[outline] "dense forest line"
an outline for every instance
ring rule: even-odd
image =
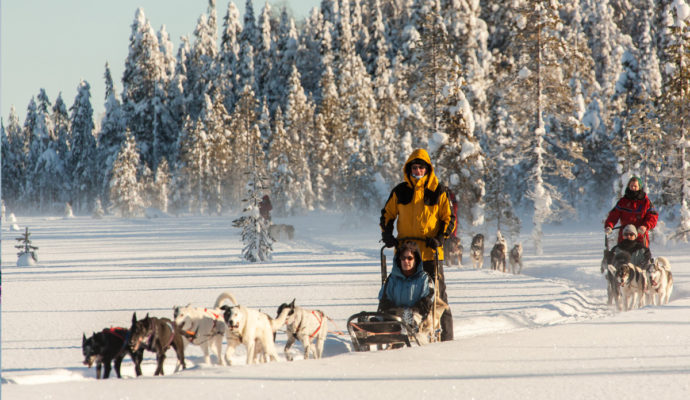
[[[683,0],[323,0],[304,21],[294,21],[288,9],[275,9],[266,3],[256,16],[251,0],[247,0],[243,18],[232,1],[219,22],[216,1],[210,0],[206,12],[200,16],[191,38],[184,36],[176,52],[164,27],[155,32],[141,8],[135,12],[120,91],[105,63],[105,99],[91,99],[89,82],[81,81],[71,107],[58,95],[53,102],[42,88],[27,107],[23,125],[14,107],[2,124],[2,198],[9,209],[42,213],[61,211],[68,202],[78,214],[101,208],[125,216],[140,215],[146,206],[172,213],[219,213],[242,210],[248,191],[270,193],[276,215],[289,215],[315,209],[359,210],[365,214],[380,208],[392,187],[402,179],[401,164],[414,148],[428,148],[438,175],[460,199],[460,224],[463,229],[492,226],[514,235],[521,229],[520,215],[529,215],[537,239],[545,222],[578,218],[578,210],[607,210],[629,177],[638,174],[656,207],[684,240],[690,227],[690,165],[686,155],[690,87],[690,6]],[[105,101],[105,114],[94,117],[92,101]]]

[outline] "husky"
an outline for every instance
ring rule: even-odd
[[[277,320],[287,309],[287,317],[285,323],[287,327],[287,333],[288,339],[284,349],[284,353],[288,361],[292,361],[293,357],[289,350],[296,340],[299,340],[304,349],[304,358],[306,361],[311,353],[314,359],[318,359],[322,357],[324,345],[328,333],[327,324],[327,318],[322,311],[316,310],[309,310],[295,305],[295,298],[290,304],[284,303],[279,306],[277,313]],[[315,340],[315,344],[311,343]]]
[[[136,313],[133,313],[132,320],[130,345],[134,351],[144,348],[152,352],[155,352],[157,356],[157,367],[153,375],[164,375],[163,364],[166,356],[165,353],[171,346],[176,352],[178,362],[174,371],[177,372],[181,369],[186,369],[184,354],[184,346],[183,339],[179,331],[170,319],[166,318],[149,317],[148,312],[144,319],[137,320]]]
[[[492,270],[497,270],[502,272],[506,272],[506,267],[507,245],[500,232],[497,232],[497,240],[494,246],[491,251],[490,255],[491,259],[491,266]]]
[[[607,264],[610,257],[611,251],[605,249],[600,268],[601,273],[606,273],[605,277],[607,281],[607,294],[608,298],[607,303],[610,307],[615,302],[616,308],[621,311],[620,297],[621,299],[620,286],[616,283],[617,263],[611,264]],[[625,263],[630,261],[621,260]]]
[[[523,249],[521,243],[518,243],[512,248],[509,254],[509,262],[512,274],[520,274],[523,267],[522,259]]]
[[[645,292],[648,288],[648,279],[645,270],[629,262],[623,263],[616,267],[612,265],[608,266],[610,272],[615,272],[615,276],[616,282],[620,287],[623,300],[623,310],[627,311],[635,307],[636,302],[638,308],[645,306]]]
[[[473,266],[476,269],[483,269],[484,245],[484,236],[481,234],[476,234],[472,240],[470,251],[470,256],[472,260]]]
[[[453,266],[462,267],[462,263],[463,247],[460,238],[452,235],[444,241],[443,249],[445,256],[445,260],[449,265]]]
[[[239,344],[243,344],[247,350],[246,364],[250,364],[254,363],[259,359],[277,361],[277,353],[275,348],[273,324],[269,317],[265,313],[238,304],[232,294],[225,292],[218,297],[216,304],[219,305],[225,300],[229,300],[233,302],[233,306],[221,305],[219,308],[223,310],[223,316],[229,332],[226,336],[227,341],[226,356],[226,362],[230,363],[230,358],[234,353],[235,349]]]
[[[294,226],[286,224],[274,224],[269,226],[269,233],[272,238],[276,240],[293,240],[294,236],[294,232],[295,230]]]
[[[173,307],[173,313],[174,323],[181,333],[184,339],[185,346],[189,343],[200,346],[204,355],[204,363],[211,364],[210,352],[214,351],[219,365],[225,365],[225,359],[221,356],[222,350],[222,341],[227,329],[223,316],[223,310],[185,306],[183,307]]]
[[[136,376],[142,376],[140,365],[143,358],[143,348],[133,352],[127,341],[130,332],[125,328],[116,327],[114,328],[106,328],[88,338],[83,333],[82,352],[84,356],[84,364],[90,368],[96,362],[96,375],[97,379],[101,379],[101,366],[104,364],[103,379],[108,379],[111,371],[111,361],[115,361],[113,365],[118,378],[122,378],[120,371],[123,358],[128,352],[134,363]]]
[[[419,325],[419,329],[416,335],[420,345],[423,345],[435,340],[437,332],[440,332],[441,328],[440,321],[441,317],[445,311],[449,309],[448,304],[439,297],[436,297],[435,306],[434,310],[430,311],[424,320]]]
[[[673,290],[673,277],[670,268],[670,262],[664,257],[657,257],[654,261],[650,263],[647,273],[649,284],[647,295],[647,303],[655,305],[668,304],[669,298]]]

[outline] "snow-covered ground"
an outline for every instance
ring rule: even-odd
[[[232,216],[136,219],[17,217],[19,228],[29,227],[39,260],[36,266],[16,267],[15,239],[20,233],[2,225],[2,399],[158,399],[162,398],[247,399],[351,399],[355,398],[482,399],[596,399],[686,399],[690,396],[690,254],[687,246],[652,247],[654,255],[665,255],[671,262],[676,286],[669,305],[618,313],[605,305],[605,284],[599,269],[604,237],[600,226],[545,229],[544,255],[537,258],[525,235],[525,267],[521,276],[464,268],[446,268],[448,292],[455,323],[455,341],[384,352],[352,353],[344,322],[351,314],[376,308],[380,277],[378,217],[365,220],[326,213],[276,220],[296,226],[295,241],[274,244],[273,262],[250,264],[240,259],[239,231],[231,226]],[[155,354],[145,352],[144,377],[135,378],[131,360],[125,357],[122,370],[124,379],[95,380],[95,370],[82,365],[81,337],[108,326],[129,326],[132,314],[171,317],[174,305],[210,306],[222,291],[231,291],[241,303],[274,314],[278,305],[296,298],[298,306],[321,309],[333,319],[323,360],[302,360],[300,344],[293,347],[297,361],[287,363],[282,353],[286,334],[278,332],[279,363],[245,365],[241,347],[231,367],[204,364],[199,347],[187,347],[187,370],[174,374],[175,356],[169,350],[164,377],[153,377]],[[470,233],[461,237],[467,250]],[[487,239],[487,253],[496,237]]]

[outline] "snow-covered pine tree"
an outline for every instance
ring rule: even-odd
[[[96,165],[97,157],[97,144],[94,131],[93,112],[90,99],[90,85],[85,80],[78,85],[78,93],[71,108],[71,131],[72,145],[70,162],[67,170],[72,182],[72,194],[71,203],[76,210],[83,212],[88,212],[92,206],[98,192],[96,184],[100,166]]]
[[[339,46],[335,52],[337,69],[339,73],[337,83],[340,106],[346,117],[342,140],[345,147],[345,153],[348,157],[346,163],[340,167],[342,176],[340,185],[344,189],[341,201],[347,209],[365,213],[382,203],[374,181],[377,164],[377,147],[380,142],[380,132],[376,115],[376,103],[370,76],[367,72],[362,59],[356,52],[349,19],[349,7],[345,2],[340,10],[341,16],[339,27]]]
[[[37,99],[38,101],[36,111],[34,115],[33,129],[30,134],[29,149],[27,157],[27,179],[25,189],[26,201],[39,211],[48,211],[48,207],[52,205],[55,199],[55,194],[52,186],[55,184],[43,179],[49,179],[55,182],[55,177],[52,172],[57,166],[56,143],[54,139],[54,128],[50,114],[51,103],[44,89],[40,89]]]
[[[230,117],[226,110],[219,90],[215,90],[209,95],[205,95],[205,105],[200,116],[203,122],[209,145],[207,157],[209,161],[208,196],[207,202],[209,207],[208,212],[220,215],[223,211],[226,205],[224,200],[232,185],[230,178],[231,172],[230,168],[233,156],[230,146]]]
[[[289,161],[289,154],[292,153],[292,144],[289,140],[284,127],[283,116],[281,107],[278,107],[275,114],[273,126],[273,132],[269,146],[268,157],[267,156],[271,198],[272,198],[273,212],[279,216],[286,216],[292,207],[292,199],[290,195],[291,187],[296,180],[296,178]]]
[[[665,179],[664,193],[671,201],[666,204],[679,207],[678,218],[678,224],[673,238],[686,243],[690,237],[690,160],[688,154],[690,143],[689,123],[690,117],[690,6],[680,0],[673,12],[673,24],[669,27],[670,33],[668,42],[664,51],[668,63],[665,70],[669,72],[663,85],[664,89],[659,99],[659,111],[662,128],[666,133],[664,140],[666,149],[665,166],[675,166],[662,171]]]
[[[106,62],[104,75],[105,83],[105,114],[101,123],[98,140],[98,153],[99,163],[102,167],[100,181],[100,186],[98,189],[99,196],[105,199],[106,207],[109,203],[108,197],[109,191],[109,185],[113,164],[124,140],[126,129],[126,123],[120,101],[116,93],[111,74],[110,67]]]
[[[442,90],[450,80],[456,63],[453,57],[452,48],[444,22],[440,15],[440,0],[433,0],[429,9],[424,18],[420,20],[420,24],[417,29],[420,35],[411,52],[411,59],[416,62],[408,64],[410,68],[407,79],[410,89],[410,96],[418,104],[417,109],[424,114],[417,119],[423,124],[415,134],[418,147],[428,147],[428,142],[432,135],[440,130],[441,115],[443,111],[442,100],[444,96]],[[432,152],[436,149],[430,149]]]
[[[111,175],[110,186],[110,210],[118,214],[122,217],[134,217],[142,215],[145,205],[142,195],[142,188],[137,176],[140,163],[140,159],[135,140],[131,133],[127,131],[120,151],[113,165],[113,171]]]
[[[323,121],[326,136],[326,140],[329,144],[331,151],[328,158],[322,159],[321,166],[324,172],[328,171],[324,178],[326,181],[326,191],[322,196],[324,201],[331,208],[341,205],[339,199],[343,198],[345,188],[341,186],[342,180],[342,170],[346,162],[347,153],[345,148],[346,136],[346,115],[344,110],[339,106],[339,96],[333,71],[330,65],[326,64],[324,72],[322,76],[320,85],[322,94],[322,100],[318,109],[318,115]]]
[[[166,214],[168,212],[171,178],[169,165],[166,158],[163,158],[160,163],[159,163],[154,176],[154,196],[152,200],[152,205]]]
[[[12,105],[6,127],[2,123],[2,178],[1,182],[2,186],[2,198],[8,207],[14,209],[19,205],[24,183],[24,177],[25,157],[22,130],[16,110]]]
[[[230,113],[234,110],[234,105],[241,89],[238,86],[236,74],[239,54],[239,36],[242,30],[241,24],[239,20],[239,11],[233,2],[229,2],[227,11],[224,18],[220,49],[218,56],[220,80],[222,84],[221,88],[225,101],[226,110]]]
[[[249,150],[249,169],[247,173],[246,198],[242,200],[244,204],[243,215],[233,221],[233,226],[242,229],[241,235],[243,244],[242,257],[249,262],[268,261],[272,260],[272,246],[273,240],[269,233],[269,221],[261,216],[259,210],[259,204],[266,189],[266,176],[263,171],[263,152],[259,143],[260,135],[258,126],[254,125],[249,142],[251,146]]]
[[[273,57],[271,70],[266,82],[266,93],[270,111],[274,113],[277,107],[280,106],[286,115],[286,108],[288,92],[289,89],[286,84],[290,81],[293,65],[296,65],[296,60],[298,48],[298,39],[294,19],[289,16],[286,9],[282,9],[280,21],[277,31],[276,41],[272,50]]]
[[[128,128],[133,135],[140,149],[142,162],[155,168],[154,151],[155,135],[158,131],[155,126],[157,112],[156,103],[162,103],[158,89],[164,76],[165,63],[161,53],[158,38],[145,15],[143,9],[139,8],[136,12],[129,40],[129,52],[125,62],[125,66],[122,81],[123,85],[122,106]]]
[[[230,116],[230,128],[231,136],[229,141],[231,154],[228,164],[228,170],[233,172],[229,177],[229,184],[226,185],[231,191],[225,196],[231,207],[240,207],[242,196],[241,190],[246,186],[246,181],[247,177],[242,174],[237,173],[237,171],[247,171],[251,162],[250,145],[253,128],[258,122],[258,102],[250,85],[246,85],[243,90],[233,112]]]
[[[530,183],[526,195],[533,203],[533,237],[536,254],[542,254],[542,228],[544,223],[560,220],[574,213],[574,209],[564,198],[554,182],[560,179],[574,179],[571,169],[575,158],[581,158],[581,145],[564,140],[564,127],[575,125],[573,96],[568,80],[570,71],[564,68],[565,61],[577,57],[571,45],[561,38],[561,30],[564,25],[559,15],[560,3],[556,0],[546,3],[535,0],[527,0],[515,9],[516,16],[511,43],[507,50],[514,61],[508,80],[497,84],[506,89],[504,93],[510,114],[522,128],[517,133],[520,137],[520,147],[515,155],[523,160],[519,181]]]
[[[437,151],[437,172],[444,183],[450,187],[456,195],[459,203],[463,205],[458,211],[458,220],[462,219],[466,226],[477,226],[484,223],[484,204],[483,197],[485,192],[484,173],[485,161],[478,141],[474,134],[474,122],[471,107],[461,87],[462,80],[459,63],[456,59],[454,63],[456,68],[449,77],[441,91],[444,95],[439,100],[440,115],[439,128],[446,140]]]
[[[175,184],[175,191],[180,196],[175,203],[175,208],[180,211],[189,210],[196,213],[202,214],[207,211],[206,197],[206,184],[209,173],[208,147],[210,146],[208,137],[204,130],[203,122],[199,119],[192,121],[188,116],[180,139],[179,154],[178,175]]]
[[[291,150],[288,154],[289,163],[296,179],[291,186],[289,194],[292,198],[291,200],[292,208],[288,211],[292,214],[299,214],[313,209],[314,196],[311,179],[322,172],[315,168],[311,168],[312,158],[312,146],[314,142],[312,138],[314,123],[314,107],[306,96],[300,82],[300,75],[295,64],[293,62],[290,78],[287,84],[288,92],[284,118],[287,137],[291,144]]]
[[[273,66],[273,60],[274,58],[272,53],[274,49],[273,42],[273,34],[271,30],[271,6],[266,2],[259,16],[257,26],[257,46],[255,50],[255,69],[256,73],[255,78],[257,86],[257,98],[264,98],[267,93],[267,84],[270,78],[270,71]]]
[[[68,164],[70,159],[71,143],[70,120],[66,104],[64,102],[60,93],[55,101],[51,118],[53,121],[55,135],[57,158],[58,158],[56,168],[60,171],[56,181],[52,184],[57,193],[56,202],[59,204],[67,202],[70,198],[71,186],[71,182],[65,178]]]
[[[38,257],[36,252],[39,247],[32,245],[32,242],[30,238],[29,228],[25,226],[25,232],[21,236],[16,239],[18,243],[15,247],[19,250],[18,254],[18,266],[34,265],[34,263],[38,261]],[[30,256],[31,260],[25,260],[22,259]],[[29,261],[29,263],[25,262]]]

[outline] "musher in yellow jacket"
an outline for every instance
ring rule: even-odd
[[[454,230],[456,221],[451,212],[450,201],[446,187],[439,182],[436,176],[429,155],[425,149],[416,149],[408,158],[403,168],[404,180],[393,189],[382,211],[380,226],[382,230],[382,240],[387,247],[396,247],[399,243],[393,233],[396,218],[397,238],[425,238],[416,241],[422,253],[423,267],[433,281],[438,270],[438,290],[440,298],[447,302],[446,288],[443,271],[443,242]],[[441,321],[442,332],[441,341],[453,340],[453,324],[452,315],[449,308],[442,316]],[[439,266],[435,265],[435,251],[438,252]]]

